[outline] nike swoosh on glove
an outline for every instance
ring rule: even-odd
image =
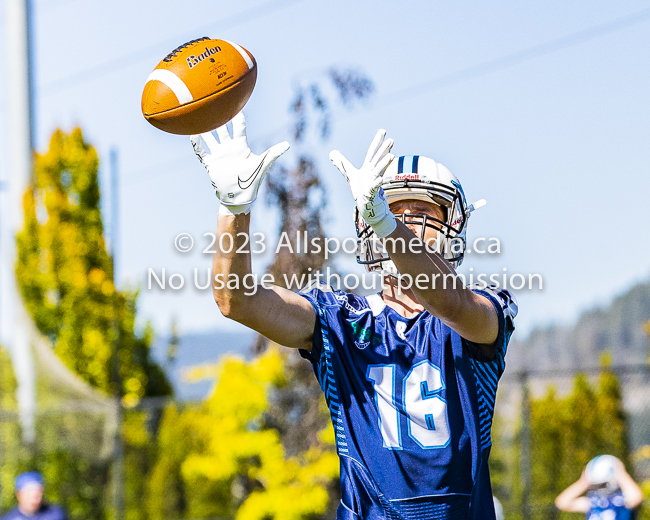
[[[248,146],[246,134],[246,125],[244,116],[242,111],[232,119],[233,134],[231,138],[226,124],[216,129],[219,143],[212,132],[195,135],[190,137],[195,153],[206,169],[209,175],[217,197],[223,203],[219,213],[232,214],[249,213],[251,204],[256,200],[261,183],[275,161],[289,149],[289,143],[285,141],[274,145],[260,155],[253,154]]]
[[[396,227],[396,221],[390,210],[382,189],[380,185],[384,172],[394,158],[390,151],[394,143],[392,139],[385,139],[386,131],[381,129],[376,134],[369,148],[363,164],[358,170],[337,150],[330,152],[329,158],[345,177],[360,214],[363,218],[373,229],[379,238],[384,238],[394,231]]]

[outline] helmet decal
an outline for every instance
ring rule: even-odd
[[[409,173],[416,174],[418,173],[419,156],[403,156],[399,157],[398,161],[397,170],[397,174]],[[407,170],[404,170],[405,162],[407,166]]]

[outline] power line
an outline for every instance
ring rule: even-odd
[[[525,49],[444,75],[420,84],[411,86],[386,95],[381,101],[385,104],[400,102],[436,90],[468,81],[484,75],[532,60],[629,27],[650,18],[650,7],[625,16],[548,41]]]
[[[179,44],[180,40],[187,38],[186,33],[160,43],[123,55],[77,72],[57,80],[45,84],[38,90],[42,91],[41,97],[47,97],[68,88],[129,67],[148,58],[154,53],[161,54],[161,48],[168,49]],[[219,26],[227,26],[229,29],[263,17],[281,9],[305,0],[271,0],[260,6],[255,6],[247,10],[193,29],[194,35],[209,30],[213,30]]]
[[[462,83],[490,73],[523,63],[579,44],[624,29],[641,22],[650,19],[650,7],[628,15],[585,29],[580,30],[558,38],[475,65],[464,68],[458,71],[446,74],[420,84],[409,86],[405,88],[385,95],[379,98],[379,102],[385,105],[407,100],[427,93],[431,91]],[[267,141],[277,132],[283,129],[288,125],[276,128],[273,133],[266,133],[260,141]],[[354,115],[347,113],[341,120],[349,119]]]
[[[505,68],[529,61],[623,29],[650,18],[650,7],[602,24],[575,32],[525,49],[447,74],[421,84],[412,86],[386,95],[379,99],[385,104],[394,103],[422,95],[430,91],[461,83]],[[167,161],[159,166],[150,166],[131,171],[129,175],[146,171],[173,168],[180,165],[187,160],[179,158],[171,162]],[[127,184],[139,183],[154,177],[147,175],[143,177],[128,180]],[[303,0],[285,0],[275,7],[277,9]],[[116,62],[121,63],[124,58],[101,64],[102,69]],[[271,133],[267,133],[260,139],[255,140],[262,143],[271,137]],[[243,17],[246,13],[241,13],[221,21],[225,23],[230,19]],[[138,53],[142,54],[150,52],[154,46]],[[265,4],[269,8],[276,2],[272,1]],[[275,129],[273,135],[286,126]],[[166,175],[173,173],[169,169]],[[103,70],[99,75],[108,71]],[[265,14],[274,10],[268,10]]]

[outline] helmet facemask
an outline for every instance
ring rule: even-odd
[[[619,488],[618,484],[615,482],[607,482],[599,484],[591,484],[589,487],[589,491],[603,497],[608,497],[615,493]]]
[[[399,167],[389,168],[384,175],[384,181],[381,185],[388,204],[404,200],[420,200],[440,206],[446,215],[444,221],[430,215],[421,213],[403,213],[397,216],[404,224],[419,225],[419,230],[414,234],[424,241],[426,228],[435,230],[438,238],[425,244],[428,251],[438,253],[456,269],[462,262],[466,247],[466,227],[470,212],[484,204],[484,201],[468,206],[461,186],[453,174],[443,166],[428,158],[415,156],[401,158],[393,162],[399,164]],[[366,266],[368,271],[378,271],[397,277],[399,273],[386,251],[384,244],[375,234],[371,227],[361,218],[359,211],[355,207],[355,225],[358,239],[357,248],[357,262]],[[414,173],[403,173],[403,164],[410,161]],[[402,244],[398,243],[394,247],[402,248]],[[421,174],[417,172],[419,162]]]

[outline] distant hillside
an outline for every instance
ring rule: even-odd
[[[613,356],[615,365],[647,362],[650,342],[641,325],[650,320],[650,282],[635,285],[624,294],[614,299],[608,307],[592,310],[582,314],[574,327],[550,327],[536,330],[524,341],[513,340],[508,353],[508,369],[519,369],[524,368],[532,370],[587,368],[598,366],[601,354],[608,350]]]

